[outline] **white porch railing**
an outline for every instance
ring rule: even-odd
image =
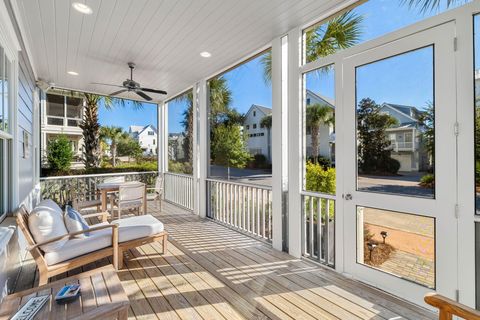
[[[154,171],[150,171],[146,172],[127,172],[117,173],[95,174],[64,176],[56,176],[40,178],[41,190],[41,195],[42,199],[50,198],[60,204],[64,204],[68,201],[72,200],[72,192],[75,192],[75,197],[79,197],[83,200],[91,200],[90,197],[95,196],[94,193],[97,189],[97,184],[104,182],[106,179],[114,177],[125,177],[125,181],[139,181],[143,182],[149,186],[154,186],[156,177],[158,176],[158,172]]]
[[[208,206],[207,213],[208,217],[239,230],[265,239],[271,242],[272,232],[272,192],[271,187],[221,180],[211,179],[207,179],[207,187],[208,193],[207,198]]]
[[[335,196],[304,191],[302,193],[303,210],[302,219],[302,252],[303,256],[307,257],[323,264],[334,267],[335,261]]]
[[[164,175],[164,200],[191,210],[194,210],[194,183],[193,176],[189,175],[175,173],[166,172]]]

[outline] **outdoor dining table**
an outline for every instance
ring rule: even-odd
[[[120,185],[121,185],[125,182],[104,182],[106,183],[101,183],[97,184],[97,188],[101,193],[101,208],[102,212],[106,212],[107,210],[107,194],[110,192],[115,192],[119,191]],[[145,189],[143,204],[143,214],[147,214],[147,211],[146,190]]]

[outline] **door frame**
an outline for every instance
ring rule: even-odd
[[[474,96],[473,87],[473,15],[480,13],[480,1],[473,2],[403,28],[383,36],[341,51],[336,54],[302,65],[301,58],[303,30],[311,26],[314,21],[295,28],[289,31],[288,35],[292,43],[289,47],[289,124],[290,130],[289,143],[300,144],[302,132],[299,119],[302,109],[302,80],[305,73],[333,63],[337,71],[343,58],[369,50],[396,39],[408,36],[446,22],[454,21],[457,27],[455,61],[457,67],[455,76],[457,82],[456,93],[459,129],[458,142],[458,153],[463,155],[458,161],[458,166],[464,169],[458,172],[458,228],[462,231],[458,239],[458,246],[463,249],[458,250],[458,287],[457,300],[462,303],[474,307],[475,303],[475,247],[474,221],[480,222],[480,217],[475,217],[474,192],[474,122],[472,117]],[[288,214],[289,218],[288,245],[290,254],[299,257],[301,252],[300,246],[301,240],[301,192],[300,188],[302,177],[299,166],[303,156],[301,148],[292,148],[289,157],[289,205]],[[340,273],[344,273],[344,207],[341,201],[336,201],[335,242],[335,270]],[[342,78],[336,75],[335,85],[336,105],[336,123],[341,123],[343,116]],[[341,130],[336,130],[336,168],[344,166],[344,155],[341,146],[345,138]],[[340,200],[344,192],[343,173],[338,169],[336,193]]]
[[[456,195],[451,192],[450,186],[456,186],[456,155],[451,151],[456,149],[456,138],[453,130],[456,120],[455,79],[448,76],[455,73],[454,49],[455,25],[452,21],[384,44],[374,49],[345,58],[343,62],[344,92],[344,113],[345,133],[349,138],[343,141],[344,154],[346,158],[344,170],[344,194],[352,195],[352,201],[344,196],[345,264],[345,272],[359,279],[416,303],[423,300],[424,294],[435,290],[452,299],[456,299],[457,281],[457,261],[451,257],[457,257],[457,223],[455,215]],[[356,99],[356,69],[360,67],[419,50],[432,47],[432,53],[435,114],[435,194],[433,199],[412,197],[395,194],[384,194],[357,190],[357,166]],[[382,209],[421,216],[433,217],[435,225],[435,289],[431,289],[358,262],[358,255],[363,253],[363,238],[358,230],[359,218],[357,212],[358,206]],[[359,240],[362,244],[360,252],[357,248]]]

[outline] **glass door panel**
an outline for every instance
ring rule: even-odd
[[[345,230],[345,271],[355,277],[416,303],[422,302],[424,293],[435,290],[451,298],[455,298],[457,266],[456,258],[457,248],[457,230],[454,210],[456,202],[454,188],[456,184],[456,142],[453,130],[456,119],[455,80],[451,75],[455,72],[453,45],[455,30],[454,23],[449,23],[396,40],[347,58],[343,61],[345,144],[344,218]]]

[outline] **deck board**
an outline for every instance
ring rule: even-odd
[[[202,219],[176,206],[166,203],[160,213],[156,205],[149,206],[150,213],[162,220],[170,236],[167,253],[163,254],[161,244],[153,243],[125,252],[125,267],[119,273],[119,277],[130,299],[129,319],[360,319],[436,319],[434,314],[369,286],[344,277],[330,269],[274,250],[268,244],[206,219]],[[38,276],[31,259],[23,266],[17,290],[23,290],[38,282]],[[92,269],[110,263],[112,259],[104,259],[68,273],[72,274]]]

